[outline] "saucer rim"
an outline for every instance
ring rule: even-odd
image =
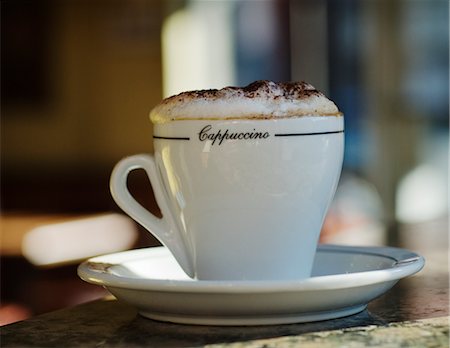
[[[103,255],[88,259],[78,267],[78,274],[80,278],[89,283],[101,286],[135,290],[174,292],[217,293],[260,293],[309,291],[321,289],[336,289],[353,288],[357,286],[365,286],[377,283],[392,282],[419,272],[424,266],[425,260],[422,256],[406,249],[385,246],[381,247],[353,246],[325,244],[320,244],[317,252],[337,252],[363,254],[377,256],[390,259],[394,262],[392,266],[382,269],[311,277],[305,279],[283,280],[239,280],[235,281],[225,280],[204,280],[188,279],[184,280],[123,277],[119,275],[109,273],[100,267],[95,269],[95,265],[104,264],[103,260],[113,256],[129,257],[118,263],[107,264],[113,266],[135,259],[138,254],[147,254],[168,253],[164,246],[129,250],[117,253]]]

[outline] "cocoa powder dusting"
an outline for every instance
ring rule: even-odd
[[[162,123],[173,120],[206,119],[238,119],[242,118],[259,119],[265,119],[314,115],[329,116],[342,115],[336,105],[311,85],[303,81],[297,82],[283,82],[277,83],[266,80],[258,80],[244,87],[237,87],[231,86],[220,89],[208,89],[183,92],[165,99],[151,111],[150,117],[153,123]]]
[[[199,90],[183,92],[177,95],[164,99],[162,103],[166,104],[175,101],[181,102],[193,99],[202,98],[212,100],[220,98],[225,94],[230,92],[245,98],[251,99],[265,97],[270,97],[277,99],[283,97],[287,99],[297,99],[308,98],[315,95],[318,96],[323,96],[323,94],[312,86],[304,81],[298,82],[290,82],[276,83],[266,80],[258,80],[244,87],[236,87],[232,86],[226,87],[220,90],[216,89]]]

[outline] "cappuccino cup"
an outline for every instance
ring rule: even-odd
[[[110,186],[113,198],[124,211],[149,231],[170,250],[187,275],[198,280],[295,280],[310,277],[321,227],[339,181],[344,151],[344,118],[335,105],[321,93],[307,83],[275,83],[267,81],[258,81],[244,88],[228,87],[223,89],[187,92],[166,99],[151,112],[150,117],[153,123],[154,155],[140,154],[122,159],[115,167],[111,176]],[[158,218],[138,203],[127,189],[127,176],[135,169],[144,169],[149,178],[163,218]]]

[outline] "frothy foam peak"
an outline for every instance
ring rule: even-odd
[[[175,120],[202,119],[238,119],[242,118],[259,119],[265,119],[281,117],[304,116],[322,116],[339,115],[340,113],[336,105],[323,94],[311,85],[305,82],[298,82],[276,83],[264,80],[255,82],[245,87],[226,87],[222,89],[201,90],[185,92],[165,99],[151,111],[150,117],[153,123],[163,123]]]

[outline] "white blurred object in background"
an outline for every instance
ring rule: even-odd
[[[407,223],[417,223],[435,220],[443,216],[447,213],[447,180],[444,174],[437,168],[428,164],[424,164],[417,167],[406,175],[400,183],[397,190],[396,211],[397,218],[400,222]]]
[[[234,84],[235,68],[234,64],[233,37],[232,27],[230,25],[233,13],[233,2],[214,2],[191,0],[186,6],[170,15],[165,21],[162,28],[162,45],[164,98],[189,90],[217,88]]]
[[[382,201],[376,189],[371,183],[360,177],[352,173],[344,172],[328,214],[324,224],[321,236],[321,242],[334,244],[378,246],[385,245],[386,239],[386,228],[384,222],[384,217]]]
[[[444,131],[431,133],[421,139],[418,165],[411,170],[400,180],[396,193],[396,217],[399,222],[408,224],[429,222],[445,218],[449,214],[448,195],[448,185],[449,141],[448,132]]]
[[[123,215],[117,214],[108,214],[95,217],[85,218],[67,222],[45,225],[34,228],[25,234],[22,244],[22,251],[24,256],[28,261],[37,266],[49,266],[76,262],[93,256],[125,250],[129,249],[136,241],[138,236],[136,224],[129,218]]]

